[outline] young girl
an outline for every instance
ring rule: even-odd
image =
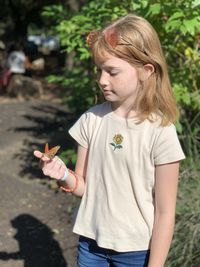
[[[38,150],[34,152],[35,156],[41,159],[43,173],[57,180],[60,187],[67,192],[72,192],[82,198],[74,227],[74,232],[80,235],[78,251],[78,267],[99,267],[110,266],[123,267],[127,266],[138,267],[160,267],[164,266],[172,238],[174,225],[176,198],[179,169],[179,163],[184,157],[177,135],[174,123],[177,118],[177,108],[172,91],[162,50],[157,34],[150,24],[143,18],[133,15],[128,15],[119,19],[102,30],[92,31],[87,38],[97,69],[99,85],[106,101],[102,104],[93,107],[83,114],[69,131],[70,135],[78,142],[77,160],[74,172],[70,171],[59,158],[55,157],[51,160]]]

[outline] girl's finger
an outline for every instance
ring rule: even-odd
[[[37,150],[35,150],[33,154],[34,154],[35,157],[40,158],[42,157],[43,153]]]
[[[43,161],[50,161],[50,159],[44,155],[45,154],[37,150],[35,150],[33,154],[35,154],[33,155]]]

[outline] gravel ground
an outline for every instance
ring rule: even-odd
[[[69,194],[66,194],[56,189],[48,178],[44,177],[38,167],[38,162],[33,156],[33,149],[43,149],[45,142],[49,142],[50,146],[61,144],[61,151],[70,145],[70,140],[66,133],[69,126],[72,120],[72,116],[68,111],[66,107],[61,105],[60,101],[53,99],[46,99],[23,101],[12,100],[1,97],[0,100],[0,206],[0,267],[76,267],[76,254],[77,236],[72,233],[73,216],[73,212],[78,203],[79,199]]]

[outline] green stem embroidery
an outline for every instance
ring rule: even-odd
[[[112,146],[113,146],[113,151],[117,150],[115,149],[120,149],[124,147],[121,145],[121,144],[123,140],[123,136],[119,134],[116,134],[113,138],[113,142],[109,144]]]

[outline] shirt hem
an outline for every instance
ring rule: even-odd
[[[146,244],[142,245],[136,245],[132,246],[129,245],[119,246],[116,244],[110,243],[109,240],[106,241],[101,238],[99,238],[99,239],[94,236],[94,234],[90,233],[84,233],[78,230],[74,229],[73,228],[73,233],[74,233],[81,236],[95,240],[97,242],[98,246],[106,249],[110,249],[117,252],[123,252],[140,251],[144,251],[149,250],[150,246],[150,241],[146,242]],[[120,237],[119,240],[122,240]],[[134,239],[133,242],[134,244]],[[122,243],[121,241],[120,243]]]

